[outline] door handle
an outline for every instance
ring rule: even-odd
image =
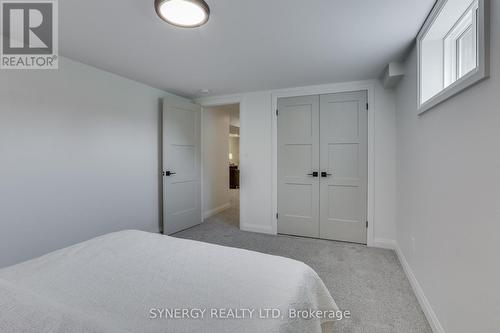
[[[321,177],[325,178],[331,176],[332,176],[332,174],[325,172],[321,172]]]
[[[308,176],[317,177],[318,177],[319,173],[320,172],[314,171],[316,172],[313,172],[309,174],[308,175]]]
[[[163,172],[163,176],[171,176],[176,174],[175,172],[167,171],[165,172]]]

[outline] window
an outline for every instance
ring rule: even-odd
[[[488,73],[488,43],[487,18],[485,14],[488,13],[487,0],[439,0],[431,13],[417,39],[419,74],[418,94],[419,98],[418,105],[419,113],[424,112],[470,86],[487,77]]]
[[[477,19],[478,1],[474,1],[472,5],[452,28],[444,38],[444,87],[447,87],[473,70],[477,67]]]

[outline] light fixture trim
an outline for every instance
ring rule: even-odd
[[[155,9],[158,16],[163,20],[170,24],[178,27],[187,28],[194,28],[199,27],[207,23],[209,19],[210,15],[210,9],[207,3],[203,0],[155,0]],[[163,13],[161,9],[163,5],[173,1],[180,2],[189,3],[193,4],[203,11],[204,15],[204,18],[191,24],[184,24],[176,21],[169,18]]]

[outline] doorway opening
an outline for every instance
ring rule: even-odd
[[[240,126],[240,104],[229,104],[204,108],[202,114],[202,192],[203,199],[202,203],[203,221],[211,223],[222,223],[236,228],[240,228]]]

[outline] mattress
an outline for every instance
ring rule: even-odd
[[[0,332],[173,332],[177,333],[192,332],[295,332],[299,333],[332,332],[338,307],[316,272],[302,262],[271,255],[138,231],[123,231],[102,236],[11,267],[0,269]]]

